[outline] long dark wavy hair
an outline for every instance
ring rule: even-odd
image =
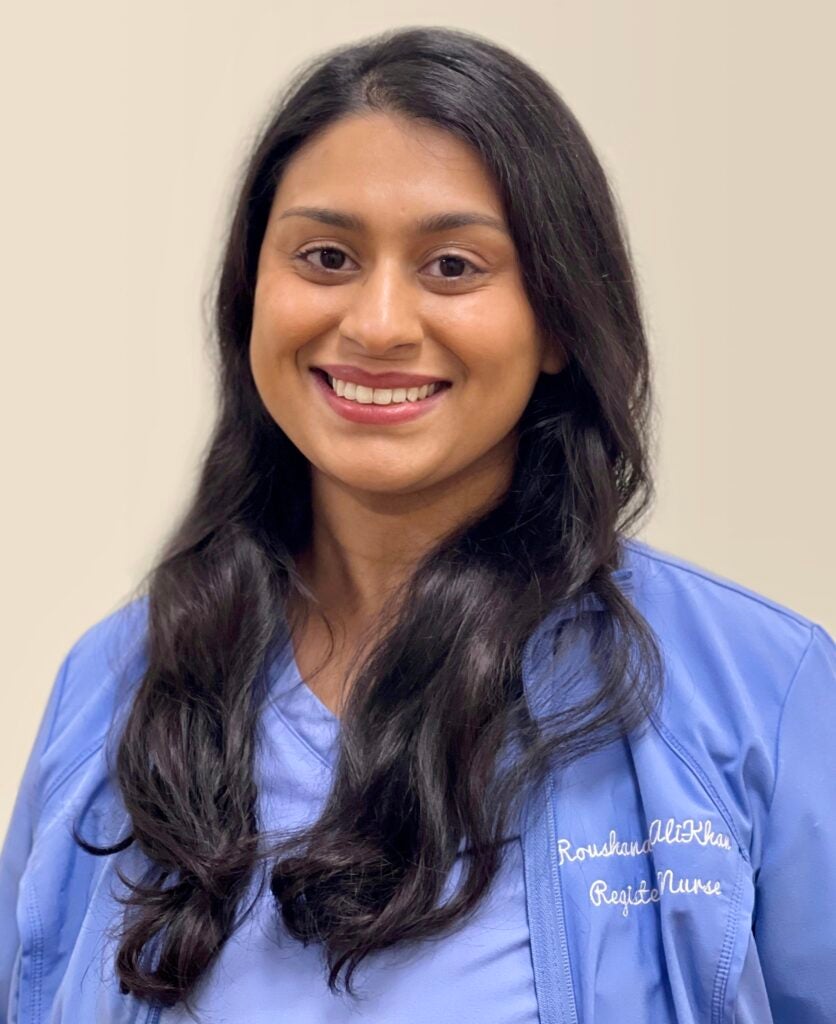
[[[256,866],[266,862],[275,905],[290,936],[323,945],[332,992],[344,967],[347,992],[357,965],[377,949],[446,933],[478,906],[502,862],[503,846],[526,796],[550,771],[643,725],[661,693],[663,674],[659,641],[612,574],[624,563],[624,539],[653,501],[649,463],[653,426],[648,347],[625,228],[604,171],[584,131],[553,87],[521,59],[478,35],[448,28],[407,26],[331,50],[297,69],[264,123],[243,168],[212,299],[217,351],[217,415],[191,501],[137,590],[147,601],[147,667],[128,706],[112,770],[133,831],[113,847],[78,843],[91,854],[116,854],[135,842],[150,863],[141,880],[128,880],[115,963],[122,991],[165,1006],[184,1001],[254,904],[240,911]],[[541,374],[519,423],[513,479],[498,504],[459,526],[419,560],[351,673],[352,687],[342,714],[335,777],[321,816],[310,826],[263,844],[254,774],[256,740],[269,690],[271,658],[289,641],[289,601],[321,614],[294,561],[311,540],[310,464],[266,411],[253,382],[248,357],[259,250],[277,183],[296,149],[341,118],[365,110],[388,111],[440,126],[476,151],[498,186],[520,261],[527,295],[542,332],[562,345],[569,361],[559,374]],[[560,672],[560,653],[580,628],[588,638],[590,693],[535,716],[523,686],[522,655],[531,633],[553,612],[554,692],[574,693]],[[465,845],[461,886],[441,905],[444,882]],[[597,605],[597,611],[561,617],[576,602]]]

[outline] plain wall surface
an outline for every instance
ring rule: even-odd
[[[772,597],[833,630],[833,355],[834,201],[832,5],[620,0],[562,3],[372,3],[293,5],[260,1],[121,4],[78,0],[70,5],[19,5],[4,18],[1,67],[4,144],[2,204],[4,555],[2,598],[6,665],[0,699],[0,838],[4,833],[23,768],[61,658],[82,632],[119,605],[149,564],[163,533],[189,493],[212,420],[212,383],[201,310],[215,268],[236,175],[258,126],[290,71],[317,52],[392,27],[422,24],[472,29],[513,50],[549,79],[574,111],[597,149],[624,211],[653,347],[658,415],[657,502],[639,537]]]

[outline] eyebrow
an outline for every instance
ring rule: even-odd
[[[427,216],[416,221],[415,227],[419,233],[426,234],[444,231],[472,225],[491,227],[509,236],[508,229],[502,220],[494,216],[474,211],[452,211]],[[279,216],[279,220],[293,216],[306,217],[332,226],[361,232],[367,228],[365,221],[359,216],[328,208],[312,206],[296,206],[288,209]]]

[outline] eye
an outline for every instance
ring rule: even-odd
[[[344,251],[334,246],[312,246],[297,253],[294,258],[304,263],[310,268],[326,274],[338,274],[344,267],[344,260],[350,259]],[[469,260],[454,253],[447,253],[433,258],[429,263],[440,263],[442,270],[441,275],[429,275],[437,280],[455,282],[485,273]],[[313,262],[307,257],[318,255],[320,262]],[[470,268],[468,273],[460,272],[465,268]]]
[[[313,269],[325,272],[338,272],[342,267],[342,260],[348,258],[346,253],[336,247],[328,246],[316,246],[300,251],[294,258],[300,260]],[[319,265],[311,262],[307,257],[318,253],[322,254],[322,264]]]
[[[450,253],[436,257],[431,261],[432,263],[439,262],[444,269],[456,271],[462,267],[470,267],[470,273],[466,274],[453,273],[449,274],[442,273],[441,279],[455,281],[468,277],[477,276],[483,272],[470,261],[456,254]]]

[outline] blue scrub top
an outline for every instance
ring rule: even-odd
[[[356,995],[333,994],[327,986],[327,968],[320,944],[305,946],[287,934],[266,882],[255,907],[237,932],[228,940],[214,964],[200,980],[194,994],[194,1007],[201,1021],[274,1024],[278,1016],[295,1024],[348,1024],[352,1022],[431,1024],[448,1021],[464,1024],[535,1024],[539,1021],[526,911],[520,831],[515,827],[504,847],[506,857],[487,898],[469,922],[439,939],[421,943],[406,943],[370,954],[358,967],[351,982]],[[257,767],[262,831],[295,828],[312,823],[320,814],[332,782],[337,755],[340,721],[302,680],[289,642],[274,664]],[[159,1024],[194,1024],[181,1004],[162,1011]],[[446,902],[461,877],[461,854],[441,898]]]

